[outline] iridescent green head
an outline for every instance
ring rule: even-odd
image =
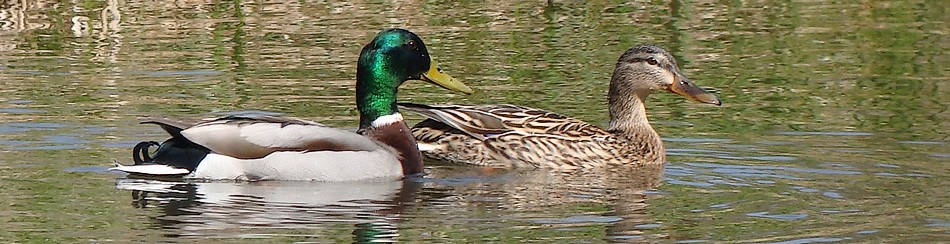
[[[472,90],[462,83],[442,72],[431,58],[422,40],[412,32],[402,29],[389,29],[381,32],[368,44],[363,47],[359,59],[357,69],[357,105],[360,112],[360,128],[369,127],[373,121],[380,117],[397,113],[396,96],[398,87],[407,80],[421,80],[433,83],[448,89],[470,94]]]

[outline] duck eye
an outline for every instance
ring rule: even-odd
[[[414,40],[410,40],[406,45],[410,46],[413,49],[417,49],[417,46],[415,41]]]
[[[648,64],[653,65],[657,65],[658,63],[659,62],[655,59],[651,57],[646,60]]]

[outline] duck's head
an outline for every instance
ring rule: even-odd
[[[435,61],[431,58],[425,45],[419,36],[407,30],[395,28],[382,31],[371,42],[364,46],[361,52],[358,65],[358,82],[387,83],[397,87],[407,80],[422,80],[456,91],[471,94],[473,90],[452,77],[442,72]],[[372,75],[375,79],[360,80],[364,75]]]
[[[636,94],[641,100],[654,91],[665,90],[702,103],[721,105],[720,100],[714,95],[702,89],[683,75],[679,68],[675,59],[667,50],[655,45],[639,45],[627,50],[619,59],[614,71],[610,89],[611,93],[618,93]]]
[[[361,52],[357,67],[357,105],[361,115],[361,128],[368,126],[375,120],[380,117],[397,113],[396,100],[396,95],[398,87],[407,80],[421,80],[435,84],[447,89],[461,92],[467,94],[471,94],[473,90],[454,78],[444,73],[430,56],[424,43],[419,36],[407,30],[401,29],[389,29],[381,32],[369,43],[364,46]]]

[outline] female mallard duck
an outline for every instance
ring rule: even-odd
[[[425,156],[451,162],[491,166],[514,167],[538,167],[568,169],[598,167],[610,165],[631,165],[665,162],[665,150],[660,137],[648,122],[644,102],[647,96],[655,90],[666,90],[700,102],[720,105],[719,99],[688,80],[681,72],[671,54],[662,48],[652,45],[639,45],[628,50],[620,57],[611,79],[608,96],[610,118],[609,127],[605,130],[579,120],[543,110],[515,105],[435,106],[401,103],[399,107],[422,114],[428,118],[414,126],[412,130]]]
[[[415,141],[396,106],[397,87],[409,79],[419,79],[437,84],[445,88],[470,94],[472,90],[441,71],[431,59],[423,42],[418,36],[406,30],[391,29],[380,32],[373,41],[362,48],[357,67],[356,101],[360,116],[360,125],[357,133],[331,128],[314,122],[269,116],[232,116],[196,123],[191,123],[165,119],[145,119],[142,123],[158,124],[173,137],[160,145],[153,155],[149,155],[148,148],[158,142],[142,142],[132,151],[136,164],[131,166],[116,165],[114,169],[138,175],[153,176],[182,176],[194,178],[238,180],[291,180],[344,181],[398,177],[420,173],[423,167],[422,158]]]

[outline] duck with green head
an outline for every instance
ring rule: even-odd
[[[421,80],[433,83],[448,89],[470,94],[473,90],[443,72],[431,58],[422,40],[412,32],[401,29],[390,29],[381,32],[362,49],[357,66],[356,102],[360,115],[360,129],[355,133],[329,127],[306,120],[261,115],[235,116],[192,122],[162,118],[144,118],[141,123],[157,124],[173,137],[160,144],[152,141],[139,143],[133,150],[134,165],[126,166],[117,164],[113,169],[143,176],[165,176],[223,180],[285,180],[346,181],[401,177],[421,173],[423,166],[422,158],[410,130],[397,109],[396,102],[398,87],[407,80]],[[153,154],[147,149],[158,144],[158,148]]]

